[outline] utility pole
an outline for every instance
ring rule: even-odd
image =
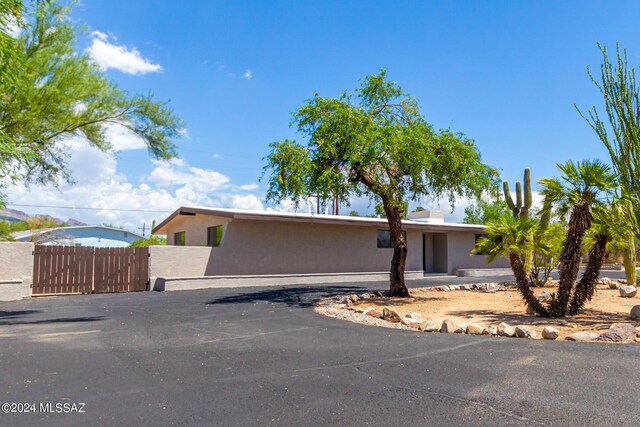
[[[146,222],[144,222],[142,227],[138,227],[138,229],[142,230],[142,237],[145,237],[146,229]]]

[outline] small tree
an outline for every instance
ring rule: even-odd
[[[497,175],[497,171],[482,163],[480,154],[471,139],[448,130],[436,131],[422,117],[416,100],[404,93],[396,83],[387,81],[384,69],[378,74],[366,77],[354,94],[344,94],[338,98],[324,98],[317,95],[296,112],[293,119],[300,133],[309,138],[306,146],[290,140],[272,143],[264,171],[269,174],[267,200],[278,201],[288,198],[298,201],[316,193],[325,201],[336,197],[347,202],[351,196],[367,195],[375,201],[381,203],[389,225],[393,251],[390,274],[390,296],[408,297],[404,279],[407,245],[403,237],[402,222],[407,198],[447,196],[452,206],[458,196],[477,198],[492,185]]]
[[[491,260],[499,256],[506,256],[509,260],[519,289],[525,302],[540,316],[564,317],[568,314],[576,314],[591,297],[606,253],[606,246],[611,234],[610,229],[604,226],[608,221],[596,221],[600,226],[595,231],[593,245],[589,250],[588,262],[584,274],[577,283],[584,237],[594,222],[594,211],[601,212],[607,211],[616,186],[615,176],[608,166],[599,161],[586,161],[575,163],[570,161],[558,166],[562,173],[561,179],[541,179],[545,201],[545,207],[542,212],[543,218],[554,206],[558,215],[569,217],[558,262],[560,275],[556,298],[548,305],[540,303],[535,297],[531,288],[536,284],[533,275],[525,267],[527,255],[533,253],[548,256],[552,255],[554,249],[545,242],[549,232],[554,230],[544,227],[544,233],[539,233],[540,227],[538,219],[526,216],[522,217],[514,215],[506,216],[499,221],[488,226],[486,236],[478,242],[475,252],[487,253]]]

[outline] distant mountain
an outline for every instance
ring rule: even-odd
[[[47,215],[35,214],[37,215],[30,215],[22,211],[17,210],[13,209],[6,208],[4,209],[0,209],[0,220],[12,222],[26,221],[35,217],[42,217],[47,218],[52,220],[58,224],[67,224],[71,226],[83,226],[87,224],[72,218],[70,218],[66,221],[58,218]]]

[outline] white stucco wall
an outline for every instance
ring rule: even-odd
[[[206,276],[208,267],[211,261],[213,247],[185,246],[151,246],[149,249],[149,274],[151,278],[160,277],[183,277]]]
[[[449,232],[447,235],[448,271],[451,275],[457,269],[492,268],[508,268],[509,264],[507,258],[499,258],[489,265],[487,262],[487,257],[483,255],[472,255],[471,252],[475,246],[475,237],[476,233],[470,232]]]

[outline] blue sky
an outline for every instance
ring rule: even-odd
[[[264,203],[264,184],[258,181],[269,142],[297,136],[289,124],[292,112],[316,93],[331,97],[356,87],[359,78],[386,68],[390,77],[420,101],[426,119],[436,127],[460,131],[475,139],[486,163],[499,168],[505,180],[521,179],[523,167],[530,166],[534,180],[555,174],[555,164],[569,159],[606,158],[602,144],[575,110],[574,103],[587,108],[602,101],[586,73],[587,64],[598,70],[601,58],[596,41],[613,49],[617,41],[627,48],[631,66],[640,64],[640,2],[622,1],[462,1],[458,2],[416,1],[381,2],[367,1],[255,1],[203,1],[199,2],[88,0],[72,16],[87,25],[90,33],[79,41],[79,50],[104,48],[101,57],[109,76],[129,92],[153,92],[158,99],[170,100],[175,112],[185,120],[189,137],[179,141],[181,162],[166,167],[151,162],[143,149],[124,149],[104,170],[119,176],[116,181],[140,196],[139,200],[118,196],[109,202],[87,199],[78,188],[95,186],[95,178],[80,170],[74,188],[65,186],[62,193],[42,195],[45,189],[17,190],[10,194],[10,202],[69,203],[102,207],[171,210],[183,202],[208,203],[221,206],[256,207]],[[130,227],[151,215],[107,211],[100,213],[55,211],[60,216],[81,216],[93,222],[116,222]],[[126,71],[126,65],[109,56],[110,52],[136,54],[139,61]],[[372,209],[360,200],[353,205],[363,213]],[[206,186],[208,178],[220,185]],[[110,199],[107,188],[101,198]],[[75,164],[88,164],[79,157]],[[460,219],[459,212],[449,218]]]

